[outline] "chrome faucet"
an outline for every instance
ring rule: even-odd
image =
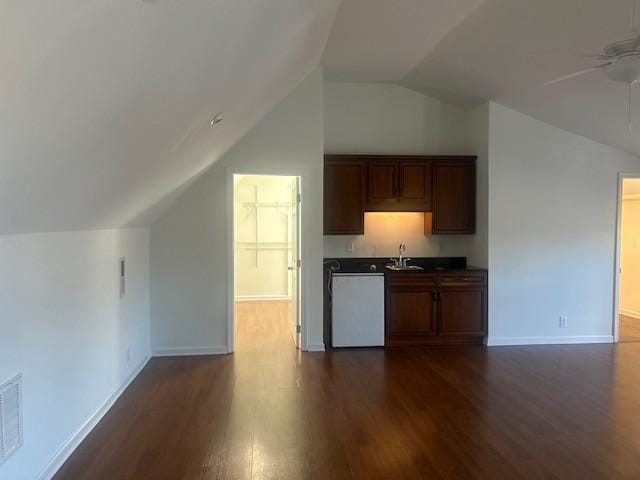
[[[406,245],[405,243],[401,243],[398,248],[398,257],[396,258],[392,258],[390,259],[394,262],[394,266],[402,268],[402,267],[406,267],[406,262],[411,259],[403,256],[403,252],[407,251],[406,250]]]
[[[401,242],[398,248],[399,255],[398,256],[398,262],[400,266],[404,266],[406,263],[406,259],[407,258],[403,259],[403,254],[406,250],[406,244]]]

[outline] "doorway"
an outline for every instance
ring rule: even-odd
[[[300,176],[233,174],[233,328],[236,351],[268,350],[285,348],[289,346],[300,347],[301,316],[300,259],[301,230],[300,225]]]
[[[618,279],[617,338],[619,342],[640,342],[640,177],[630,177],[625,176],[621,177],[618,235]]]

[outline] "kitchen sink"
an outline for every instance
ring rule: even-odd
[[[397,265],[386,265],[386,268],[390,270],[397,271],[419,271],[424,270],[424,268],[419,266],[413,265],[407,265],[403,266]]]

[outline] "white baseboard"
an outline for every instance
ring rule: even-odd
[[[579,344],[614,343],[614,337],[610,335],[594,336],[576,336],[554,337],[491,337],[487,338],[486,346],[507,346],[530,345],[554,345]]]
[[[306,346],[306,350],[304,351],[311,352],[323,352],[325,351],[325,347],[324,343],[311,343]]]
[[[228,354],[228,350],[227,346],[210,346],[208,347],[181,347],[171,348],[155,349],[153,352],[153,357],[185,356],[212,355]]]
[[[50,480],[56,473],[79,445],[87,436],[118,399],[121,395],[147,364],[151,357],[149,356],[132,372],[122,384],[98,409],[60,448],[49,461],[36,477],[37,480]]]
[[[238,296],[233,299],[237,302],[244,302],[265,301],[290,301],[294,299],[290,296],[286,295],[265,295],[263,296],[258,295],[254,296]]]
[[[640,319],[640,312],[637,312],[637,311],[620,308],[619,310],[619,314],[635,318]]]

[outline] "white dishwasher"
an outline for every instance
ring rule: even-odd
[[[332,347],[349,347],[384,346],[384,274],[380,273],[332,273]]]

